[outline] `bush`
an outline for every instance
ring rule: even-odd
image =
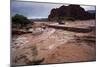
[[[58,16],[60,17],[55,17],[51,20],[56,20],[56,21],[60,20],[64,20],[75,21],[75,18],[71,17],[64,17]]]
[[[65,17],[65,20],[74,21],[75,21],[75,18],[71,17]]]
[[[22,15],[16,14],[16,15],[12,17],[12,25],[15,26],[19,27],[17,26],[22,27],[23,27],[30,23],[31,21],[27,19],[28,18]]]

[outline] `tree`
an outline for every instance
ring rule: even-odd
[[[16,15],[12,17],[12,25],[17,26],[21,27],[19,26],[23,27],[32,22],[28,19],[26,19],[28,18],[22,15],[16,14]]]

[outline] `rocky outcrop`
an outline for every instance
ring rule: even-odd
[[[67,19],[65,20],[70,19],[81,20],[94,19],[95,19],[95,14],[94,13],[90,13],[84,10],[85,9],[79,6],[81,5],[74,5],[64,6],[65,5],[61,6],[62,7],[52,9],[50,15],[48,16],[48,20],[56,20],[60,18],[58,17],[62,17],[62,19]]]

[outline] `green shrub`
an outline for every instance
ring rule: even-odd
[[[65,17],[65,20],[74,21],[75,21],[75,18],[71,17]]]
[[[27,19],[28,18],[22,15],[16,14],[16,15],[12,17],[12,25],[17,26],[19,26],[23,27],[30,23],[31,21]]]

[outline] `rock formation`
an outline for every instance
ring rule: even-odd
[[[95,14],[91,13],[88,12],[84,10],[85,9],[79,6],[81,5],[72,5],[66,6],[64,5],[58,8],[53,8],[51,11],[50,15],[48,16],[48,20],[56,20],[60,17],[62,17],[66,19],[66,20],[70,19],[69,20],[71,19],[80,20],[95,19]]]

